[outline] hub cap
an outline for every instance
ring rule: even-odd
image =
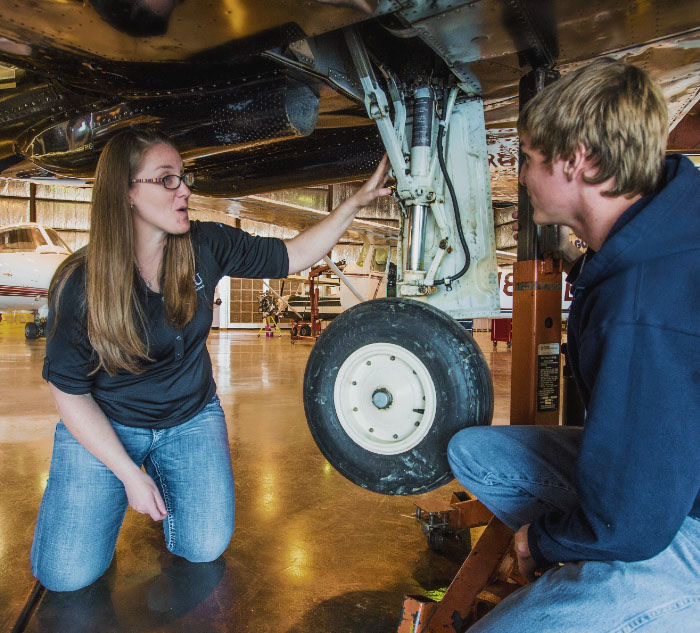
[[[353,441],[370,452],[387,455],[397,454],[410,450],[422,441],[434,422],[436,406],[436,393],[433,381],[425,365],[411,352],[400,346],[389,343],[377,343],[367,345],[357,350],[346,359],[339,369],[334,388],[334,398],[336,413],[343,428]]]

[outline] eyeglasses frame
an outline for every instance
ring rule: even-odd
[[[194,174],[187,172],[181,176],[176,174],[168,174],[159,178],[141,179],[130,179],[128,183],[133,184],[140,183],[153,184],[160,184],[167,190],[173,191],[179,188],[183,182],[189,188],[194,182]],[[166,187],[164,180],[170,177],[177,177],[179,180],[177,187]],[[190,180],[189,184],[186,180]]]

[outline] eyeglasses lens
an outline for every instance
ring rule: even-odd
[[[163,185],[166,189],[177,189],[183,181],[188,187],[192,185],[194,181],[194,176],[189,173],[185,173],[182,177],[177,175],[168,175],[164,177],[162,181]]]

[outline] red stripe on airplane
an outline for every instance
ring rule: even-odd
[[[0,285],[0,296],[11,296],[34,297],[44,297],[48,296],[48,289],[25,287],[19,287]]]

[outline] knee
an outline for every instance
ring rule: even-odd
[[[105,573],[106,569],[94,570],[79,566],[64,566],[48,569],[38,565],[33,565],[32,570],[34,575],[37,579],[46,589],[56,592],[73,592],[84,588],[90,585],[98,579]]]
[[[450,467],[458,480],[471,479],[481,473],[490,460],[493,435],[491,427],[468,427],[458,432],[449,442],[447,454]]]
[[[216,534],[212,534],[198,538],[181,541],[170,549],[172,553],[182,557],[193,563],[202,563],[214,561],[220,557],[229,546],[232,536],[233,530]]]

